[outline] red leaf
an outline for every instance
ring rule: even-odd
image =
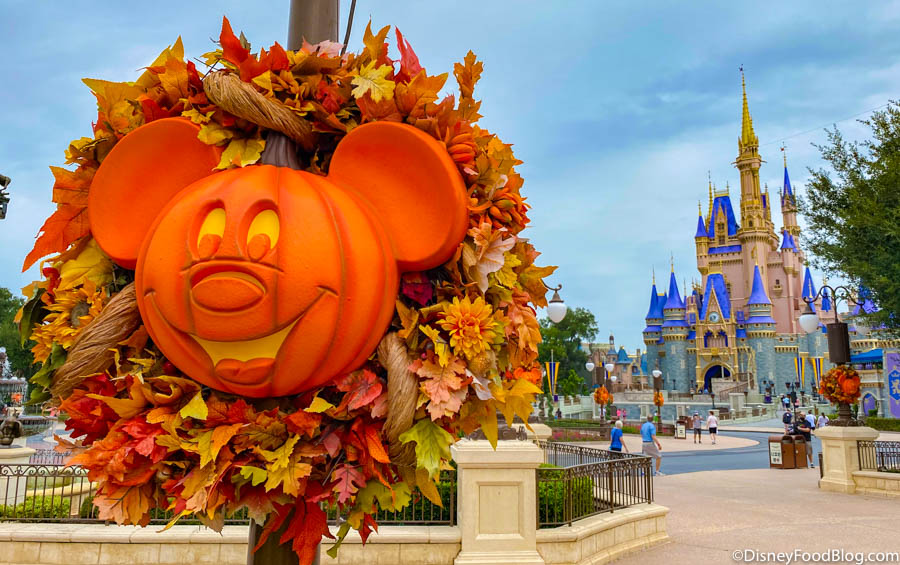
[[[434,289],[431,282],[425,274],[421,272],[406,273],[402,276],[401,285],[401,293],[424,307],[433,297]]]
[[[366,543],[370,533],[373,531],[378,532],[378,526],[376,522],[370,514],[366,513],[363,517],[363,521],[361,526],[359,530],[359,534],[364,545]]]
[[[332,476],[335,482],[333,489],[338,495],[338,502],[343,503],[347,502],[353,494],[357,492],[360,487],[364,486],[366,482],[363,474],[355,467],[342,464],[335,469]]]
[[[300,565],[310,565],[317,554],[317,548],[323,536],[332,537],[328,528],[326,515],[316,502],[300,499],[295,505],[294,512],[288,527],[281,537],[280,544],[292,539],[292,547],[297,555]]]
[[[290,505],[283,505],[274,503],[275,511],[270,513],[262,530],[258,542],[253,549],[254,553],[263,545],[268,538],[270,534],[279,529],[290,514],[291,509]],[[284,538],[279,543],[284,543]]]
[[[365,406],[374,400],[381,394],[383,385],[380,379],[371,370],[366,369],[345,375],[336,380],[337,388],[341,391],[348,393],[345,397],[342,403],[347,405],[348,409],[353,410]]]
[[[313,437],[318,429],[322,419],[321,415],[313,413],[309,413],[304,411],[299,411],[293,413],[285,419],[288,428],[292,433],[299,434],[304,434],[311,438]]]
[[[395,28],[398,47],[401,55],[400,62],[400,70],[395,77],[396,82],[407,82],[417,75],[423,69],[416,54],[414,52],[409,42],[404,39],[399,29]]]
[[[234,34],[228,18],[223,16],[223,24],[220,36],[220,41],[223,51],[223,57],[228,61],[239,66],[249,55],[249,50],[245,48]]]

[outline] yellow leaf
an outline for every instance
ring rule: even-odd
[[[202,391],[198,391],[188,404],[181,408],[179,415],[183,418],[188,418],[188,417],[199,420],[205,420],[208,416],[208,408],[202,396]]]
[[[253,78],[251,82],[255,84],[266,91],[266,92],[271,93],[273,89],[272,82],[272,74],[270,70],[268,70],[263,73]]]
[[[411,334],[415,332],[416,325],[418,321],[419,315],[418,311],[414,308],[410,308],[404,305],[402,301],[398,299],[396,302],[396,308],[400,318],[403,329],[398,332],[398,336],[402,339],[407,339]]]
[[[232,130],[226,128],[215,122],[209,122],[202,126],[197,136],[200,141],[210,145],[222,145],[233,137],[234,133]]]
[[[250,480],[252,486],[256,486],[266,480],[267,476],[265,469],[248,465],[240,467],[240,476]]]
[[[433,480],[428,475],[427,471],[421,467],[416,468],[416,485],[421,493],[430,501],[440,507],[444,507],[443,506],[440,494]]]
[[[382,99],[389,100],[393,98],[395,83],[391,80],[385,78],[393,69],[388,65],[382,65],[376,68],[376,62],[373,61],[361,69],[358,76],[354,77],[351,83],[357,87],[352,90],[352,95],[357,99],[361,98],[368,93],[374,102],[380,102]]]
[[[156,67],[163,66],[169,58],[174,58],[182,61],[184,57],[184,50],[181,37],[179,36],[174,44],[163,50],[149,67]],[[138,79],[135,84],[146,89],[154,85],[157,77],[149,71],[145,71]]]
[[[536,395],[541,393],[541,389],[524,379],[516,379],[509,388],[505,388],[505,398],[503,403],[500,408],[508,425],[512,425],[516,415],[527,425],[528,419],[533,410],[532,403]]]
[[[67,290],[83,283],[87,278],[99,286],[105,285],[112,281],[113,273],[113,266],[111,261],[100,249],[95,240],[91,239],[87,245],[77,258],[66,261],[60,266],[60,281],[59,290]]]
[[[226,169],[230,167],[241,167],[255,163],[260,159],[261,153],[265,146],[265,141],[261,138],[245,138],[241,139],[232,139],[223,153],[219,164],[215,169]]]
[[[433,342],[436,354],[438,355],[439,363],[442,367],[446,367],[449,363],[451,358],[451,351],[446,341],[439,335],[439,331],[429,326],[419,326],[419,329],[429,337]]]
[[[321,413],[327,411],[335,406],[328,401],[316,396],[311,403],[309,407],[303,410],[310,413]]]
[[[420,420],[412,427],[398,436],[402,443],[415,442],[415,449],[418,468],[422,467],[427,471],[429,476],[436,476],[440,469],[441,460],[448,460],[450,456],[450,446],[454,441],[453,437],[445,430],[433,422],[428,417]]]
[[[226,426],[218,426],[210,431],[202,434],[198,438],[198,447],[201,458],[200,465],[202,467],[216,459],[220,450],[228,443],[241,428],[244,424],[238,423]]]
[[[209,123],[211,118],[215,111],[211,111],[204,114],[193,108],[183,111],[181,115],[184,117],[188,117],[192,122],[199,125],[203,125]]]

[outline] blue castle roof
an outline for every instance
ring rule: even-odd
[[[747,334],[745,329],[743,328],[738,328],[736,331],[736,338],[747,338]]]
[[[651,291],[650,306],[645,320],[650,319],[658,318],[662,318],[661,311],[659,316],[656,316],[657,310],[658,293],[654,281]]]
[[[792,189],[787,168],[785,164],[784,171],[784,180],[782,194],[782,206],[786,201],[792,204],[795,204],[795,198]]]
[[[804,299],[811,299],[815,296],[817,292],[814,285],[809,267],[806,266],[802,288],[801,297]],[[810,308],[814,313],[816,309],[814,302],[808,302]]]
[[[707,276],[707,283],[705,288],[703,305],[700,314],[700,320],[707,320],[708,308],[714,292],[717,299],[723,317],[727,319],[731,317],[731,303],[724,278],[721,273],[712,273]]]
[[[673,270],[670,274],[670,280],[669,284],[668,297],[663,307],[664,310],[669,309],[684,309],[685,305],[679,294],[677,281]]]
[[[782,244],[780,248],[782,250],[790,250],[796,252],[798,251],[796,245],[795,241],[793,237],[789,231],[783,229],[783,237]]]
[[[701,214],[698,218],[698,223],[695,238],[708,237],[703,216]]]
[[[730,200],[730,196],[725,195],[715,197],[707,231],[708,237],[713,238],[717,236],[715,229],[715,220],[720,209],[724,211],[727,224],[727,236],[733,236],[737,234],[738,226]]]
[[[631,360],[623,346],[620,346],[620,349],[618,350],[616,364],[630,364]]]
[[[748,301],[748,305],[764,304],[771,305],[771,302],[768,297],[765,290],[765,286],[762,280],[758,264],[754,269],[754,275],[751,295]]]

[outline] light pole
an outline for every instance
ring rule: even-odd
[[[661,394],[662,382],[661,376],[662,374],[658,367],[658,360],[657,362],[657,366],[651,373],[653,377],[654,401]],[[661,424],[661,411],[659,406],[656,406],[657,410],[657,430],[658,432]]]
[[[798,320],[801,327],[808,335],[819,329],[819,316],[813,311],[811,305],[821,296],[827,290],[833,299],[834,321],[826,325],[828,340],[829,361],[835,365],[847,365],[850,361],[850,347],[848,325],[840,321],[838,315],[838,302],[842,297],[847,303],[861,304],[853,297],[853,290],[845,286],[832,287],[826,284],[822,286],[813,297],[802,299],[807,303],[804,311]],[[838,402],[838,417],[833,425],[854,425],[854,420],[848,402]]]
[[[547,313],[548,317],[553,324],[558,324],[564,319],[567,313],[567,307],[563,300],[559,297],[559,292],[562,288],[561,283],[555,287],[551,287],[543,283],[546,289],[554,291],[553,295],[547,305]],[[550,397],[548,400],[551,408],[551,414],[555,415],[553,412],[553,399],[555,395],[556,385],[558,378],[558,371],[555,367],[554,353],[552,347],[550,348],[551,360],[548,369],[552,367],[557,376],[551,383],[551,376],[547,370],[548,385]]]

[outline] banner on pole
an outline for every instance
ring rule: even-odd
[[[546,371],[551,394],[556,395],[556,388],[559,366],[559,362],[546,362]]]

